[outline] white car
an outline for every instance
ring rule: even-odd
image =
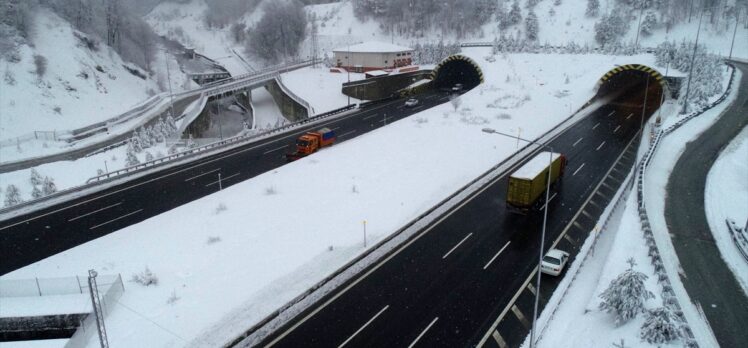
[[[419,101],[417,99],[411,98],[412,99],[408,99],[405,103],[405,106],[408,107],[414,107],[418,105]]]
[[[561,273],[569,258],[569,253],[558,249],[550,249],[543,258],[541,265],[541,272],[553,276],[557,276]]]

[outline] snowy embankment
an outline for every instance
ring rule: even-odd
[[[465,52],[482,67],[486,82],[461,97],[462,104],[456,112],[451,104],[440,105],[226,189],[150,219],[56,255],[2,277],[4,279],[82,274],[92,267],[102,274],[121,273],[126,279],[148,267],[160,278],[158,286],[144,287],[131,282],[106,324],[110,341],[125,346],[147,345],[155,347],[195,345],[214,346],[229,340],[364,251],[361,221],[366,220],[369,247],[517,150],[516,140],[484,135],[479,129],[489,127],[532,139],[553,127],[593,97],[597,80],[615,64],[652,63],[653,57],[646,55],[630,57],[521,54],[498,56],[493,64],[486,61],[487,49],[470,49]],[[311,172],[320,174],[307,181]],[[310,202],[302,197],[320,198]],[[565,72],[554,68],[563,64]]]
[[[733,240],[725,222],[727,218],[735,220],[738,226],[743,226],[748,218],[748,170],[748,128],[745,128],[723,151],[709,172],[705,192],[705,204],[706,214],[712,234],[725,262],[730,268],[744,290],[748,295],[748,261],[744,259]]]
[[[285,86],[298,96],[308,102],[318,115],[323,113],[348,105],[349,99],[346,95],[342,94],[342,84],[351,81],[355,81],[364,79],[364,74],[356,73],[336,73],[330,72],[330,69],[320,64],[315,67],[308,67],[282,74],[282,79]],[[354,104],[360,101],[351,97],[350,103]],[[309,87],[314,85],[314,89]]]
[[[567,295],[562,299],[553,317],[542,332],[538,347],[578,347],[607,346],[624,341],[626,347],[641,348],[659,346],[642,341],[638,333],[647,315],[640,313],[637,317],[622,325],[616,325],[612,314],[605,313],[597,307],[601,301],[600,295],[615,277],[628,268],[627,259],[632,257],[636,263],[634,269],[648,276],[646,288],[656,296],[645,303],[645,308],[650,309],[662,306],[661,285],[656,281],[657,277],[651,262],[643,233],[637,207],[637,199],[635,190],[628,195],[625,205],[607,229],[602,230],[598,241],[591,255],[582,265],[576,279],[571,283]],[[736,92],[719,105],[685,124],[682,128],[666,137],[660,145],[657,153],[645,175],[645,190],[647,210],[655,231],[655,224],[664,224],[664,207],[665,185],[674,165],[685,145],[714,123],[721,112],[727,108],[734,99]],[[677,290],[683,288],[677,275],[678,260],[668,238],[658,238],[657,243],[665,263],[674,266],[667,270],[688,322],[701,346],[706,347],[716,346],[706,321],[693,306],[686,292]],[[678,114],[680,108],[670,101],[661,109],[664,129],[682,119]],[[545,322],[549,313],[543,311],[539,322]],[[725,88],[730,76],[726,71],[724,80]],[[726,226],[722,217],[720,227]],[[739,77],[733,83],[739,86]],[[717,99],[719,94],[711,99]]]

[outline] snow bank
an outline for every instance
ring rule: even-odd
[[[748,294],[748,265],[732,239],[731,235],[725,223],[726,218],[734,219],[740,227],[748,218],[748,165],[748,128],[745,128],[723,151],[709,172],[705,192],[705,204],[706,214],[712,234],[724,260],[738,280],[744,291]]]

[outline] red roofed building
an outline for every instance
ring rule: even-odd
[[[413,49],[388,43],[372,41],[339,48],[333,50],[335,62],[335,66],[354,72],[365,72],[375,70],[391,69],[411,65]]]

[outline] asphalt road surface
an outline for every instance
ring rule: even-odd
[[[386,259],[374,265],[334,293],[322,299],[319,305],[306,311],[262,342],[262,346],[293,347],[474,347],[499,323],[493,336],[484,346],[519,346],[527,333],[532,314],[533,287],[527,285],[526,279],[534,273],[539,248],[542,214],[525,216],[513,215],[505,210],[506,177],[502,176],[471,196]],[[628,92],[582,120],[548,144],[568,157],[568,165],[558,193],[549,205],[546,249],[559,237],[558,247],[570,251],[573,257],[624,179],[635,159],[635,146],[625,148],[634,138],[639,130],[644,86],[636,85]],[[558,283],[559,278],[543,276],[540,305],[545,303]],[[656,104],[647,109],[647,117],[654,111]],[[513,303],[510,315],[502,314]],[[622,165],[613,167],[620,157]],[[493,136],[479,132],[476,136]]]
[[[430,92],[419,97],[421,104],[412,108],[403,107],[404,99],[388,100],[367,106],[359,111],[315,125],[300,128],[293,132],[280,134],[263,141],[252,143],[227,151],[139,178],[93,194],[28,214],[0,221],[0,275],[4,274],[60,252],[162,213],[186,203],[218,191],[219,186],[225,188],[286,164],[284,153],[292,151],[296,138],[304,132],[325,126],[337,131],[338,142],[345,141],[394,121],[447,101],[449,96],[440,92]],[[219,173],[221,177],[220,185],[218,181]]]
[[[674,168],[668,182],[665,209],[666,222],[683,271],[681,279],[691,299],[701,304],[717,340],[721,347],[748,347],[748,331],[745,326],[748,321],[748,299],[732,272],[724,262],[715,242],[706,217],[704,203],[704,193],[707,176],[714,162],[725,147],[748,123],[748,64],[735,63],[736,67],[742,71],[743,77],[738,89],[738,97],[721,117],[696,140],[689,142]],[[723,228],[728,228],[723,224],[719,224]]]

